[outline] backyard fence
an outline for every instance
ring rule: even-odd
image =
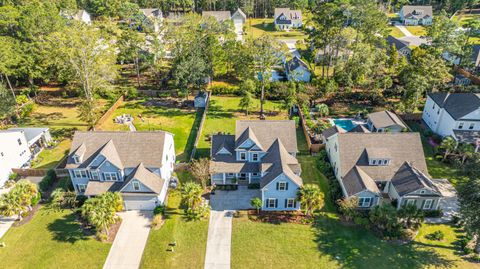
[[[407,114],[403,114],[399,115],[402,120],[407,121],[418,121],[422,120],[422,113],[405,113]]]
[[[25,169],[21,168],[12,168],[12,172],[17,174],[22,177],[26,177],[30,176],[35,177],[41,177],[45,176],[48,170],[49,169],[33,169],[29,168]]]
[[[197,131],[195,141],[193,146],[192,151],[190,155],[190,160],[194,158],[196,153],[198,144],[202,134],[204,124],[208,110],[209,105],[211,96],[211,92],[207,92],[208,96],[206,102],[205,107],[203,110],[202,118],[201,119],[200,124]]]
[[[304,117],[302,109],[299,107],[298,111],[300,120],[300,124],[301,124],[304,135],[306,140],[307,146],[311,154],[312,153],[316,153],[318,152],[326,146],[323,144],[316,143],[314,144],[312,143],[307,129],[305,117]]]
[[[97,128],[103,124],[112,114],[123,102],[124,101],[124,97],[122,94],[117,100],[103,115],[97,122],[95,126],[95,128]]]

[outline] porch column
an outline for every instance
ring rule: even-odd
[[[248,173],[248,182],[250,185],[251,181],[251,173]]]
[[[226,179],[226,175],[224,172],[223,174],[223,184],[225,184]]]

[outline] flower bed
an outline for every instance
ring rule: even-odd
[[[285,223],[307,224],[311,224],[314,220],[313,216],[308,216],[299,211],[260,211],[258,215],[256,210],[248,210],[248,216],[251,221],[262,222],[266,222],[274,224]]]

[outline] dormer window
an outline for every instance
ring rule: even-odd
[[[140,189],[140,183],[137,181],[133,181],[132,184],[133,188],[135,191],[139,191]]]
[[[75,164],[79,164],[80,163],[80,159],[79,156],[75,155],[73,155],[73,159]]]
[[[377,166],[385,166],[389,165],[390,161],[389,159],[370,159],[369,162],[370,165]]]
[[[240,160],[246,160],[247,153],[245,152],[240,152],[239,157],[240,155]]]
[[[252,161],[256,162],[257,160],[258,162],[258,153],[253,153],[252,156]]]

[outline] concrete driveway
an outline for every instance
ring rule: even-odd
[[[287,45],[287,46],[289,50],[289,53],[293,56],[291,57],[296,56],[299,58],[301,58],[300,54],[297,49],[296,46],[296,44],[298,40],[294,39],[289,39],[291,40],[286,39],[288,40],[279,40],[283,42]]]
[[[0,216],[0,242],[5,233],[8,231],[15,221],[16,217],[8,217]]]
[[[455,189],[451,183],[446,179],[435,179],[434,182],[444,197],[440,203],[440,208],[443,212],[443,216],[439,218],[426,218],[424,222],[431,223],[447,223],[451,221],[454,215],[458,214],[459,208],[457,193]]]
[[[150,230],[150,226],[153,215],[153,213],[148,211],[128,211],[124,212],[118,213],[122,219],[122,223],[111,248],[103,268],[106,269],[135,269],[139,268],[144,249],[147,241]]]
[[[221,211],[226,210],[234,210],[249,209],[251,208],[250,201],[253,198],[257,197],[261,197],[261,192],[257,189],[249,189],[245,186],[239,186],[238,190],[232,191],[218,191],[220,190],[215,191],[215,195],[210,195],[210,205],[213,210]]]
[[[396,24],[395,22],[395,27],[397,27],[404,35],[408,37],[410,36],[414,36],[414,35],[410,33],[408,29],[403,25],[402,24],[397,22]]]
[[[230,269],[231,247],[232,221],[233,211],[218,211],[212,210],[210,213],[206,252],[204,269]]]

